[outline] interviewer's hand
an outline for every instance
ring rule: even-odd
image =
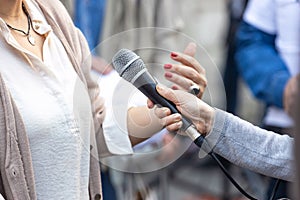
[[[178,90],[173,90],[165,87],[159,84],[156,89],[160,95],[171,101],[175,104],[177,109],[186,117],[192,120],[198,131],[202,134],[207,134],[211,129],[215,113],[214,109],[204,102],[198,98],[191,94],[184,91]],[[181,115],[177,114],[171,114],[171,111],[166,107],[161,108],[155,107],[155,113],[160,120],[161,124],[166,127],[170,131],[176,131],[180,128],[182,124],[181,119]],[[148,107],[153,109],[154,105],[153,102],[148,99]]]
[[[198,86],[200,91],[197,95],[197,97],[201,98],[207,85],[207,81],[205,73],[205,70],[200,64],[194,57],[196,52],[196,43],[189,43],[185,49],[183,53],[177,52],[171,52],[171,58],[175,61],[180,62],[177,64],[164,64],[165,74],[165,78],[175,84],[171,87],[176,90],[179,89],[186,91],[189,91],[191,86]]]

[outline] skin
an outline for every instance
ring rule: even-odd
[[[299,88],[300,74],[299,74],[295,76],[291,78],[290,78],[285,87],[283,101],[285,111],[291,116],[295,115],[294,114],[294,109],[297,103],[296,100],[297,95],[299,92]]]
[[[169,116],[170,114],[170,110],[166,108],[158,109],[162,112],[157,112],[153,105],[150,109],[146,107],[138,107],[132,108],[128,110],[128,129],[129,135],[132,145],[138,144],[151,136],[166,126],[171,130],[173,126],[178,129],[182,124],[181,119],[181,115],[177,114]],[[178,90],[188,91],[190,86],[195,84],[199,86],[200,92],[198,95],[199,99],[203,93],[207,83],[205,76],[205,71],[194,57],[196,50],[196,45],[193,43],[189,43],[183,53],[177,52],[172,52],[170,55],[171,59],[177,62],[177,64],[168,64],[171,66],[166,69],[165,67],[165,77],[169,80],[174,83],[172,87],[173,89]]]
[[[202,89],[198,97],[201,97],[206,85],[205,71],[194,57],[196,50],[196,46],[194,43],[190,43],[184,51],[183,53],[177,52],[171,52],[171,59],[177,62],[179,64],[171,64],[166,68],[165,77],[174,83],[173,88],[187,91],[191,85],[196,84]],[[134,145],[145,140],[163,128],[165,124],[176,122],[180,123],[181,116],[178,115],[166,118],[166,121],[162,123],[163,120],[157,117],[154,111],[145,106],[143,107],[132,108],[128,110],[128,131],[132,145]],[[0,0],[0,5],[6,5],[0,7],[0,17],[7,23],[13,27],[27,31],[28,29],[28,21],[27,17],[22,9],[22,0]],[[35,55],[41,60],[43,60],[42,48],[45,40],[45,36],[37,34],[31,27],[30,34],[36,39],[36,45],[33,46],[28,42],[27,38],[24,34],[17,31],[11,30],[12,35],[21,46]],[[95,58],[93,62],[94,67],[99,64],[105,66],[104,61]]]
[[[110,73],[113,69],[113,67],[103,59],[101,57],[97,56],[92,56],[92,69],[96,71],[101,74],[105,75]]]
[[[194,85],[194,84],[198,85],[200,89],[200,93],[197,95],[200,99],[201,98],[207,85],[206,73],[205,70],[200,64],[194,57],[196,52],[196,46],[194,43],[190,43],[186,48],[184,52],[183,53],[177,52],[172,52],[170,56],[170,58],[179,63],[175,64],[168,64],[164,65],[166,79],[174,83],[175,84],[171,87],[176,90],[178,89],[186,91],[189,91],[190,86]]]
[[[214,109],[204,102],[198,98],[191,94],[183,91],[172,90],[161,85],[158,85],[157,88],[158,93],[175,104],[177,109],[186,117],[192,120],[193,124],[195,125],[197,129],[200,133],[205,135],[210,132],[214,119],[215,113]],[[167,130],[172,131],[178,131],[182,124],[173,120],[174,116],[178,116],[180,114],[170,114],[170,110],[167,108],[156,108],[155,114],[156,112],[157,117],[161,119],[163,125],[166,126]],[[149,99],[148,103],[148,107],[153,109],[154,105]]]
[[[28,28],[28,24],[27,17],[23,11],[22,8],[22,1],[20,0],[0,0],[0,5],[6,5],[0,7],[0,16],[5,22],[13,27],[24,31],[27,32]],[[40,59],[43,60],[42,49],[43,44],[45,40],[45,37],[36,33],[31,27],[30,33],[32,37],[34,37],[36,42],[35,46],[32,46],[28,41],[27,36],[20,32],[12,30],[11,31],[12,34],[16,40],[22,47],[31,52],[35,55]]]

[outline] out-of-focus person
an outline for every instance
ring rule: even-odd
[[[228,5],[229,25],[225,42],[227,50],[226,58],[223,76],[224,85],[226,93],[226,111],[227,111],[233,114],[237,114],[238,98],[239,94],[238,91],[239,89],[238,84],[239,76],[237,66],[235,61],[234,56],[236,50],[235,39],[236,32],[240,23],[241,23],[243,14],[248,1],[249,0],[229,0]]]
[[[237,48],[235,57],[241,75],[248,85],[254,95],[265,103],[267,107],[263,122],[263,128],[282,134],[292,134],[293,121],[287,112],[291,109],[290,102],[294,99],[291,84],[292,86],[300,69],[300,16],[299,1],[295,0],[288,1],[274,0],[250,0],[237,34]],[[278,192],[275,198],[286,197],[288,193],[286,183],[280,183]],[[268,196],[271,194],[275,181],[274,179],[269,188]]]

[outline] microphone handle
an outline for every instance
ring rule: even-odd
[[[180,113],[177,109],[175,104],[161,96],[156,90],[156,87],[157,83],[153,77],[152,77],[148,71],[144,72],[141,73],[143,74],[137,74],[135,78],[133,78],[130,82],[137,88],[145,95],[155,104],[160,105],[160,106],[169,108],[173,114],[176,113]],[[194,126],[191,120],[183,116],[182,119],[182,125],[181,130],[187,134],[194,142],[198,146],[201,148],[204,138],[197,130]]]
[[[177,109],[175,104],[172,102],[171,102],[160,95],[156,90],[156,84],[152,84],[148,83],[143,85],[138,88],[141,92],[149,98],[153,103],[158,105],[162,107],[166,107],[170,109],[172,114],[176,113],[180,113]],[[182,126],[182,130],[184,131],[193,124],[192,123],[192,122],[184,117],[182,119],[183,124]]]
[[[170,109],[172,114],[176,113],[180,113],[177,109],[175,104],[172,102],[171,102],[160,95],[156,90],[156,84],[154,83],[149,83],[147,84],[141,85],[138,89],[145,95],[154,103],[163,107],[166,107]],[[182,125],[181,130],[183,131],[195,142],[201,135],[194,127],[192,122],[187,118],[183,116],[182,119],[183,124]],[[201,141],[201,145],[198,147],[201,147],[203,141]]]

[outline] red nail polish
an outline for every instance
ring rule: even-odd
[[[177,57],[179,55],[177,53],[173,52],[171,53],[171,57]]]
[[[173,85],[172,88],[174,90],[179,90],[179,88],[175,85]]]
[[[170,78],[172,77],[172,74],[168,72],[166,72],[165,75],[165,77]]]
[[[166,69],[171,69],[172,67],[172,65],[170,64],[165,64],[164,67]]]

